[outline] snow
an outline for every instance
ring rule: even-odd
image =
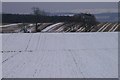
[[[4,27],[15,26],[23,23],[18,23],[16,24],[12,24],[4,25],[0,26],[0,27]]]
[[[60,22],[49,26],[43,30],[41,31],[44,32],[45,32],[54,27],[61,24],[64,24]]]
[[[3,39],[3,51],[2,58],[3,78],[118,78],[118,33],[116,32],[99,33],[95,32],[96,33],[28,33],[30,34],[23,33],[3,34],[2,41]]]
[[[0,75],[0,79],[2,79],[2,53],[0,52]],[[0,50],[1,52],[2,48],[2,35],[0,33]]]

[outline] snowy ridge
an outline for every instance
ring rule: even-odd
[[[23,23],[18,23],[16,24],[12,24],[4,25],[0,26],[0,27],[4,27],[15,26]]]
[[[60,24],[63,24],[61,23],[58,23],[54,24],[50,26],[49,26],[43,30],[41,31],[43,32],[47,31],[52,28]]]

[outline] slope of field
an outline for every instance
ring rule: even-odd
[[[37,32],[113,32],[120,31],[120,24],[118,23],[111,23],[109,22],[110,23],[107,22],[99,23],[95,25],[90,28],[91,27],[85,27],[85,25],[81,22],[77,23],[73,22],[70,23],[61,22],[57,23],[39,23],[38,25]],[[5,25],[2,27],[0,27],[0,32],[5,33],[18,33],[24,28],[21,28],[25,26],[21,24],[23,23],[18,23],[20,24],[13,24]],[[35,33],[36,32],[36,28],[35,24],[31,24],[27,23],[27,30],[31,32],[31,33]]]
[[[2,57],[3,78],[117,78],[118,76],[118,34],[119,33],[115,32],[108,33],[110,32],[106,33],[38,33],[22,34],[18,33],[14,34],[3,34],[2,37],[3,44]]]

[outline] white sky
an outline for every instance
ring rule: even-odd
[[[118,3],[116,2],[4,2],[2,3],[3,7],[2,5],[3,9],[2,7],[3,12],[8,13],[32,13],[32,9],[30,8],[35,7],[37,7],[41,9],[42,10],[44,10],[48,12],[70,12],[77,13],[82,12],[97,13],[102,13],[111,12],[109,13],[113,12],[117,12],[118,10]]]

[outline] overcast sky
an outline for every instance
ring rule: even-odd
[[[30,8],[34,7],[38,7],[42,10],[44,10],[48,12],[72,12],[77,13],[81,12],[96,13],[100,13],[113,12],[117,12],[118,10],[118,3],[116,2],[3,2],[2,4],[2,8],[4,9],[2,9],[4,13],[32,13],[32,9]]]

